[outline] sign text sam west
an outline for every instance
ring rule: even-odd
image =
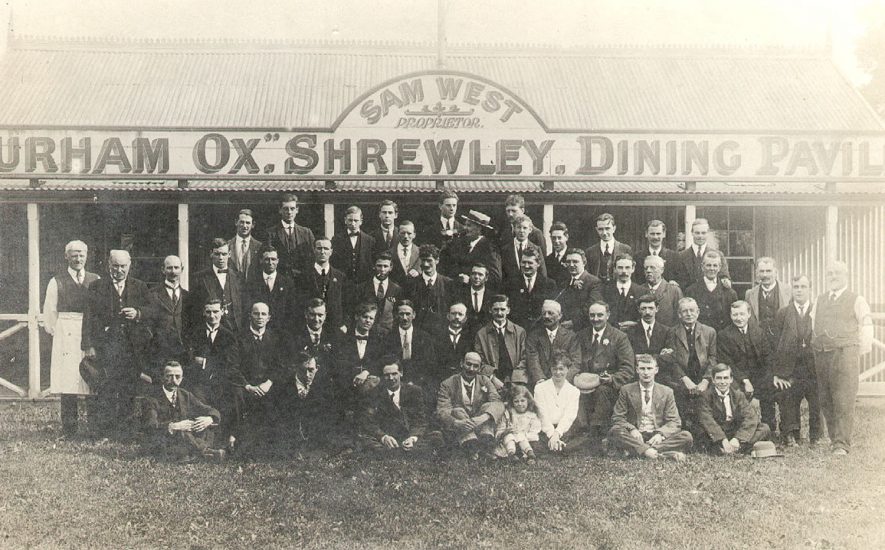
[[[646,178],[665,176],[712,179],[748,177],[795,178],[881,178],[885,173],[885,136],[803,136],[600,134],[555,133],[499,138],[474,131],[437,130],[430,132],[379,130],[385,137],[371,137],[370,130],[357,131],[349,136],[327,133],[233,133],[159,132],[150,137],[122,132],[114,135],[99,132],[30,134],[24,131],[0,138],[0,174],[29,177],[75,174],[151,176],[162,175],[198,177],[206,175],[275,176],[467,176],[504,175],[510,177],[565,176],[592,176]]]

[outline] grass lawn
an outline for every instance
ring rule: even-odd
[[[839,459],[824,449],[787,449],[787,457],[762,460],[690,456],[686,463],[559,457],[539,460],[537,464],[467,463],[462,457],[440,460],[373,459],[369,457],[317,458],[262,463],[186,464],[159,463],[140,456],[132,445],[61,441],[56,403],[0,403],[0,548],[44,547],[149,548],[337,547],[344,548],[406,547],[629,548],[768,548],[885,548],[885,401],[860,401],[852,455]]]

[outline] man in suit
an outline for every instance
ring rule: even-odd
[[[391,252],[394,259],[390,278],[402,287],[405,287],[407,281],[419,277],[420,273],[420,264],[418,246],[414,243],[415,233],[415,227],[412,221],[404,220],[400,222],[398,229],[398,242]]]
[[[523,196],[519,195],[509,195],[505,200],[505,210],[506,222],[499,235],[498,243],[499,247],[503,249],[506,243],[512,242],[514,235],[514,230],[513,225],[518,217],[525,216],[525,201]],[[532,226],[527,239],[541,249],[541,257],[543,258],[547,255],[546,242],[543,233],[539,228]]]
[[[178,256],[170,255],[163,260],[163,272],[164,280],[163,284],[154,288],[149,291],[149,301],[152,314],[153,339],[151,346],[154,352],[151,362],[150,370],[147,374],[158,384],[162,376],[163,369],[168,361],[173,360],[183,364],[187,359],[187,353],[184,341],[183,316],[183,304],[187,301],[188,291],[180,286],[180,280],[182,269],[182,262]]]
[[[447,325],[446,330],[432,336],[434,343],[434,349],[437,355],[439,380],[436,380],[437,386],[439,382],[459,372],[461,363],[465,353],[473,349],[475,332],[470,332],[467,328],[468,309],[464,303],[457,301],[449,307],[447,318]]]
[[[289,457],[302,451],[315,451],[330,447],[334,452],[340,450],[348,443],[339,436],[341,427],[328,365],[320,365],[315,357],[307,350],[299,350],[284,365],[283,378],[274,386],[272,395],[277,415],[277,420],[274,425],[276,449],[282,456]]]
[[[812,344],[815,354],[815,365],[821,409],[832,442],[833,454],[837,456],[847,455],[850,449],[855,403],[859,381],[859,358],[872,351],[873,329],[870,307],[866,299],[848,288],[849,274],[847,265],[839,260],[828,265],[826,272],[828,291],[820,296],[815,305],[813,329],[814,333]]]
[[[664,246],[664,241],[666,237],[666,225],[662,221],[655,219],[648,222],[645,235],[648,245],[634,254],[634,258],[639,269],[634,273],[634,281],[638,284],[644,284],[646,279],[642,270],[646,258],[652,256],[662,258],[664,268],[661,277],[668,281],[678,281],[679,278],[676,272],[679,266],[678,256],[676,251],[669,249]]]
[[[247,283],[247,293],[250,304],[261,302],[268,305],[270,309],[271,324],[283,331],[288,330],[295,318],[296,309],[297,291],[295,283],[288,275],[282,273],[278,270],[279,260],[278,250],[264,244],[260,253],[260,268]]]
[[[504,405],[496,388],[489,377],[479,374],[482,366],[482,359],[478,353],[468,351],[461,362],[461,372],[446,379],[440,385],[437,397],[437,417],[450,441],[456,442],[459,447],[465,451],[470,459],[478,460],[481,451],[491,451],[495,443],[495,429],[504,413]]]
[[[598,278],[585,270],[586,258],[584,251],[577,248],[569,248],[565,256],[565,262],[570,278],[560,290],[556,299],[562,306],[563,314],[563,324],[577,333],[588,324],[586,316],[587,307],[590,303],[603,300],[601,289],[602,283]]]
[[[335,348],[339,342],[336,329],[328,327],[326,323],[327,311],[325,302],[320,298],[310,298],[303,308],[303,322],[296,330],[291,342],[291,353],[305,352],[315,359],[324,376],[327,376],[331,381],[333,369],[332,361]]]
[[[354,310],[348,332],[340,334],[335,348],[332,377],[341,403],[346,405],[350,411],[355,411],[358,392],[370,374],[378,374],[378,362],[383,355],[383,343],[379,335],[372,331],[376,319],[377,307],[374,301],[359,303]]]
[[[614,260],[620,255],[627,254],[633,256],[631,247],[616,240],[614,236],[616,229],[614,217],[608,213],[604,213],[596,218],[595,227],[600,240],[598,244],[593,245],[586,250],[587,270],[598,278],[605,284],[614,279]]]
[[[708,221],[703,218],[697,218],[692,222],[691,233],[693,243],[677,254],[678,262],[673,273],[681,289],[688,289],[692,284],[703,281],[704,275],[704,255],[709,251],[714,251],[719,255],[721,268],[718,276],[721,280],[722,285],[727,289],[731,289],[731,284],[727,260],[721,252],[709,246],[707,242],[710,230]]]
[[[457,294],[457,289],[453,280],[437,272],[440,253],[435,245],[422,245],[419,249],[419,263],[421,270],[421,275],[408,281],[405,286],[405,295],[414,303],[416,310],[416,323],[418,327],[427,332],[435,332],[445,325],[445,316],[451,303]]]
[[[211,243],[210,259],[212,264],[209,268],[195,273],[191,282],[191,287],[188,300],[185,304],[186,317],[190,325],[201,325],[202,313],[202,308],[210,300],[218,300],[222,303],[223,323],[231,332],[236,333],[246,324],[248,298],[245,291],[244,284],[237,274],[229,273],[229,261],[230,255],[228,242],[220,238],[214,238]]]
[[[693,284],[686,289],[685,296],[694,298],[699,307],[699,321],[719,331],[729,325],[730,319],[730,305],[738,299],[736,293],[733,289],[725,287],[719,277],[721,266],[721,254],[714,250],[710,250],[705,253],[703,260],[704,275],[701,280]]]
[[[577,334],[578,344],[581,351],[581,372],[587,372],[599,375],[601,384],[592,393],[582,394],[579,417],[582,424],[590,428],[591,442],[598,445],[605,436],[609,428],[612,411],[619,392],[623,385],[632,381],[635,376],[635,357],[627,336],[622,332],[608,323],[609,315],[609,307],[604,301],[592,302],[588,308],[589,326]]]
[[[146,325],[150,315],[150,302],[147,284],[129,275],[132,260],[126,250],[111,250],[109,256],[109,277],[96,280],[91,284],[82,323],[81,349],[85,352],[85,356],[95,359],[107,378],[97,390],[96,422],[99,433],[128,437],[132,428],[133,402],[140,377],[146,368],[145,359],[150,339],[150,332]]]
[[[693,441],[691,433],[682,429],[681,421],[672,389],[654,381],[659,368],[654,357],[647,354],[636,354],[636,369],[639,380],[625,385],[621,388],[612,414],[612,427],[609,431],[608,438],[611,446],[625,451],[630,455],[651,459],[662,457],[680,461],[685,459],[684,453],[691,448]]]
[[[281,200],[281,205],[279,210],[281,221],[269,229],[266,243],[278,251],[280,259],[279,270],[298,281],[303,271],[309,270],[314,260],[314,233],[308,228],[298,225],[295,221],[299,208],[298,196],[292,194],[285,194]]]
[[[260,269],[260,251],[263,244],[252,236],[254,218],[251,209],[243,209],[238,212],[235,224],[237,234],[228,243],[230,254],[230,270],[238,274],[243,284],[251,279]]]
[[[758,284],[745,292],[745,300],[749,303],[751,317],[758,322],[763,333],[769,341],[772,348],[777,344],[773,327],[776,312],[789,303],[791,296],[790,285],[782,285],[777,278],[777,265],[775,259],[768,257],[762,257],[756,261],[756,279]]]
[[[568,228],[565,223],[559,222],[554,222],[549,231],[550,239],[552,246],[552,251],[545,259],[545,264],[547,271],[547,276],[554,281],[561,287],[568,281],[569,277],[568,271],[565,265],[565,254],[568,248]]]
[[[501,282],[501,259],[496,245],[489,239],[481,234],[483,229],[493,229],[489,224],[490,218],[481,212],[470,210],[466,216],[460,216],[464,221],[464,228],[462,234],[457,237],[441,252],[440,267],[443,273],[457,282],[468,285],[471,267],[477,262],[483,262],[487,268],[489,283],[493,286],[499,286]]]
[[[399,360],[401,368],[401,373],[405,382],[419,385],[427,391],[431,391],[433,384],[441,377],[437,372],[438,366],[434,343],[430,335],[415,324],[416,306],[409,300],[402,300],[396,304],[397,328],[389,332],[383,341],[382,348],[386,354],[395,355]]]
[[[397,203],[389,199],[385,199],[380,203],[379,212],[380,226],[369,232],[375,242],[375,254],[384,251],[390,251],[396,244],[398,239],[396,220],[398,216],[398,207]]]
[[[697,400],[698,416],[699,422],[694,425],[692,430],[695,441],[703,448],[716,454],[749,453],[755,443],[769,438],[771,429],[760,418],[743,393],[732,386],[733,379],[730,366],[720,363],[711,369],[713,385],[702,392]]]
[[[504,288],[509,288],[516,284],[522,276],[521,269],[521,259],[524,252],[532,250],[539,259],[544,257],[543,250],[537,245],[529,241],[528,237],[534,226],[532,221],[527,215],[520,215],[513,219],[513,239],[503,244],[501,248],[502,282]],[[546,279],[546,265],[541,264],[537,270]]]
[[[79,373],[83,313],[89,300],[89,287],[100,278],[97,274],[86,271],[85,266],[89,249],[83,241],[75,240],[67,243],[65,250],[66,269],[52,277],[47,286],[43,310],[45,322],[43,327],[52,338],[52,351],[50,369],[50,391],[54,394],[60,394],[60,415],[63,431],[66,436],[75,436],[78,428],[78,403],[80,395],[88,396],[91,390]]]
[[[142,446],[145,451],[152,454],[158,454],[171,459],[187,460],[194,456],[217,460],[224,460],[226,452],[222,449],[214,449],[214,427],[220,423],[221,417],[219,411],[203,402],[185,389],[179,387],[183,377],[182,365],[175,361],[168,361],[164,367],[162,375],[162,385],[157,385],[146,400],[144,410]]]
[[[539,382],[551,378],[552,368],[560,357],[568,358],[569,368],[567,378],[570,382],[579,371],[581,360],[581,355],[576,334],[572,330],[561,325],[562,315],[561,305],[553,300],[545,300],[542,305],[541,316],[543,326],[537,326],[526,334],[526,366],[528,378],[528,385],[531,389]]]
[[[395,324],[395,305],[402,297],[402,288],[390,278],[390,275],[394,261],[390,251],[381,251],[376,256],[374,266],[374,277],[357,285],[354,295],[354,303],[375,302],[377,309],[376,319],[373,328],[373,332],[383,336],[392,330]]]
[[[772,326],[776,339],[775,352],[773,364],[773,381],[780,413],[781,423],[780,430],[785,444],[791,447],[796,446],[800,438],[801,419],[800,407],[803,397],[807,400],[808,410],[809,442],[814,445],[821,437],[820,410],[812,344],[812,308],[809,278],[804,275],[793,276],[791,288],[792,301],[778,311]]]
[[[488,270],[484,263],[477,261],[471,268],[469,284],[461,287],[456,300],[462,301],[467,307],[467,320],[465,324],[465,329],[470,336],[471,340],[476,331],[489,322],[491,318],[488,304],[492,296],[498,293],[496,289],[488,285]],[[463,355],[457,358],[459,364]]]
[[[683,298],[679,303],[679,310],[680,323],[671,331],[669,340],[661,351],[659,361],[665,368],[661,381],[673,389],[679,411],[685,426],[691,429],[691,425],[698,420],[692,397],[702,394],[710,384],[710,372],[713,366],[717,364],[717,341],[716,332],[713,328],[698,322],[698,306],[693,298]]]
[[[669,341],[672,329],[657,321],[658,310],[656,297],[651,294],[644,294],[637,299],[640,322],[624,330],[627,335],[635,354],[647,354],[657,358],[662,352]]]
[[[190,358],[184,367],[185,388],[203,402],[219,410],[222,414],[222,423],[217,434],[221,442],[227,444],[232,443],[231,437],[236,413],[235,397],[229,386],[229,372],[239,364],[240,356],[236,335],[222,324],[222,305],[219,299],[211,299],[204,303],[202,324],[191,327],[186,341]]]
[[[373,272],[373,252],[376,247],[374,238],[362,231],[361,227],[363,222],[361,208],[354,206],[349,206],[345,214],[345,220],[346,232],[336,234],[331,241],[333,252],[330,261],[331,265],[343,273],[350,284],[354,285],[364,281],[371,277]]]
[[[321,237],[314,240],[314,263],[308,270],[304,272],[300,281],[296,280],[300,292],[297,302],[300,308],[314,298],[322,299],[326,308],[326,322],[330,329],[345,330],[345,319],[344,315],[346,276],[343,272],[331,266],[330,259],[333,252],[331,241],[327,238]]]
[[[615,279],[602,286],[603,300],[609,304],[611,312],[609,322],[622,330],[635,325],[639,319],[637,299],[645,293],[643,289],[632,281],[632,276],[635,269],[635,262],[629,254],[623,254],[616,257],[614,263]]]
[[[525,352],[526,331],[508,319],[510,311],[508,298],[504,295],[495,295],[490,302],[492,321],[476,333],[473,350],[482,356],[483,364],[491,366],[491,372],[487,373],[499,389],[508,383],[528,384],[528,378],[526,373]]]
[[[367,447],[374,450],[399,451],[407,452],[424,450],[438,446],[441,442],[440,438],[430,439],[424,437],[427,429],[427,414],[426,399],[420,387],[402,383],[399,363],[393,358],[384,361],[381,371],[381,383],[368,393],[365,400],[365,407],[360,418],[360,429],[362,437],[368,442]]]
[[[431,244],[441,250],[448,246],[455,237],[461,234],[463,230],[463,226],[456,218],[457,211],[459,200],[458,195],[451,191],[447,190],[440,194],[438,202],[440,216],[431,223],[427,224],[420,240],[421,244]]]
[[[679,323],[678,304],[684,294],[677,284],[673,284],[662,276],[665,270],[665,260],[659,256],[649,255],[644,260],[645,283],[642,287],[657,298],[658,312],[657,319],[662,323],[671,327],[675,326]]]
[[[544,301],[556,296],[556,283],[538,272],[543,258],[533,249],[527,249],[523,254],[521,260],[522,277],[511,282],[511,286],[507,289],[506,294],[510,298],[511,312],[510,318],[517,324],[530,331],[537,325],[541,317],[541,307]]]
[[[775,405],[772,366],[772,349],[757,322],[750,322],[750,311],[748,302],[739,300],[732,303],[730,310],[731,324],[717,332],[717,353],[719,361],[732,367],[732,376],[739,384],[748,399],[757,398],[760,406],[761,418],[772,430],[776,430]]]

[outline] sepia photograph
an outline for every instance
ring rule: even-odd
[[[143,0],[0,0],[0,535],[1,548],[518,548],[642,549],[677,548],[871,549],[885,547],[885,22],[885,0],[373,0]]]

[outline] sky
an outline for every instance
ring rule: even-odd
[[[449,43],[521,43],[569,46],[612,44],[652,45],[663,44],[811,47],[824,49],[829,43],[834,60],[852,82],[862,86],[867,76],[858,68],[853,49],[872,17],[885,17],[885,0],[440,0],[445,7],[446,35]],[[206,38],[296,40],[387,40],[433,42],[437,36],[438,0],[197,0],[0,0],[6,21],[12,10],[15,35],[158,38]]]

